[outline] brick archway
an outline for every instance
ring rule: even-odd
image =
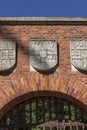
[[[87,91],[85,91],[87,88],[85,85],[78,81],[69,77],[63,75],[61,76],[60,77],[58,73],[54,73],[54,74],[48,76],[39,74],[40,73],[33,72],[32,73],[27,75],[27,76],[19,78],[20,79],[14,79],[16,80],[9,81],[1,86],[0,89],[0,100],[1,98],[0,105],[0,118],[2,118],[7,111],[8,111],[18,103],[20,103],[28,98],[31,98],[44,95],[52,95],[59,96],[63,98],[65,98],[71,101],[71,100],[79,105],[81,105],[84,109],[86,112],[87,104]]]

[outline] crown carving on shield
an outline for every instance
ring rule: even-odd
[[[70,43],[71,58],[72,65],[76,68],[82,70],[87,70],[87,41],[85,40],[72,40]]]
[[[30,40],[30,62],[33,68],[34,68],[41,71],[45,71],[49,70],[53,68],[57,65],[58,61],[57,54],[57,42],[52,40]]]
[[[11,68],[15,65],[16,61],[16,42],[11,40],[0,40],[0,71],[5,71]]]

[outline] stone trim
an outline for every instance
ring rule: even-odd
[[[50,21],[48,22],[53,21],[79,21],[77,22],[82,21],[86,21],[87,23],[87,18],[81,17],[0,17],[0,21]]]
[[[87,18],[79,17],[0,17],[0,24],[4,24],[17,25],[23,24],[38,25],[59,25],[57,24],[62,25],[73,25],[71,24],[76,25],[87,25]]]

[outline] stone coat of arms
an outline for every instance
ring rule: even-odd
[[[9,69],[13,67],[15,65],[16,61],[16,42],[15,41],[7,40],[0,40],[0,71],[4,71]]]
[[[75,41],[71,41],[70,44],[71,58],[72,65],[78,69],[83,70],[87,70],[87,41],[83,40],[79,40]]]
[[[57,43],[56,41],[46,40],[31,40],[30,43],[30,48],[29,46],[30,50],[30,62],[33,67],[34,68],[38,70],[43,71],[49,70],[56,66],[58,61],[57,56]]]

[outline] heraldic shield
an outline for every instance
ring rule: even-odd
[[[0,71],[5,71],[11,68],[15,65],[16,61],[16,42],[11,40],[0,40]]]
[[[45,71],[49,70],[53,68],[57,65],[58,61],[57,56],[57,43],[56,41],[48,40],[31,40],[30,43],[30,63],[34,69],[35,68],[37,70],[41,71]]]
[[[77,41],[71,41],[70,43],[71,57],[72,64],[75,68],[85,71],[83,70],[87,70],[87,41],[83,40],[79,40]]]

